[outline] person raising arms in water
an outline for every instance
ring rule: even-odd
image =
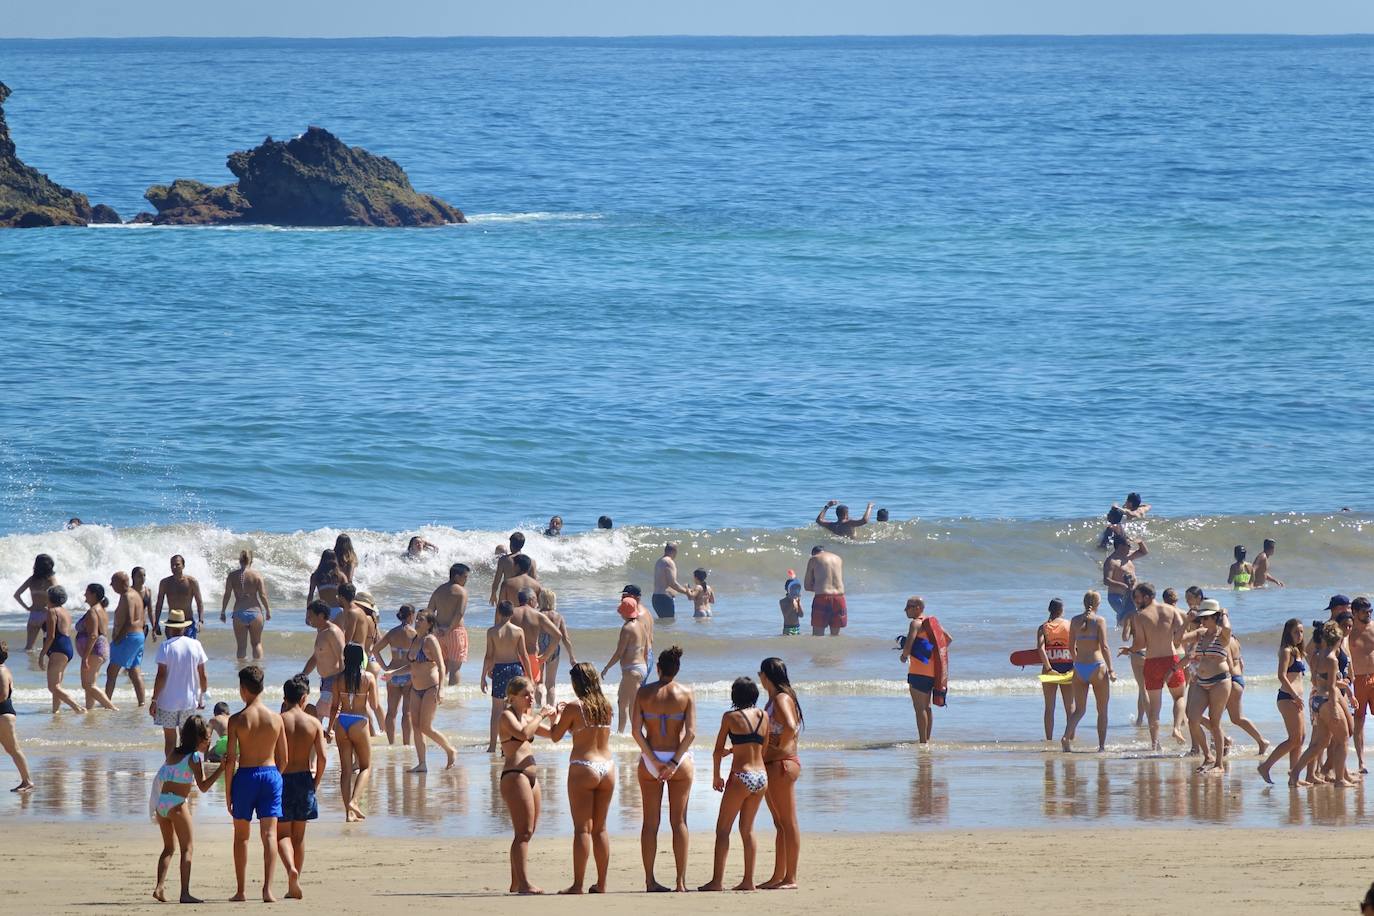
[[[573,666],[570,671],[570,678],[577,700],[564,704],[551,731],[551,740],[558,743],[565,734],[572,733],[572,748],[567,780],[568,797],[574,829],[573,852],[573,883],[560,894],[582,894],[588,858],[595,857],[598,880],[591,887],[591,893],[606,893],[610,848],[607,820],[616,780],[613,759],[609,748],[612,707],[602,692],[600,680],[593,665],[584,662]]]
[[[815,518],[815,523],[833,534],[842,537],[852,538],[858,528],[869,523],[874,503],[869,502],[862,517],[858,519],[851,519],[849,507],[841,504],[836,500],[829,500]],[[827,512],[834,506],[836,513],[836,520],[832,522],[826,519]]]
[[[1073,648],[1073,704],[1061,742],[1062,751],[1071,752],[1078,724],[1086,713],[1088,691],[1092,688],[1097,715],[1098,752],[1105,750],[1111,682],[1116,680],[1109,648],[1107,623],[1098,613],[1101,598],[1096,591],[1088,591],[1083,598],[1084,611],[1073,618],[1069,625],[1069,639]]]
[[[742,881],[732,889],[739,891],[755,890],[753,876],[756,854],[756,844],[753,834],[753,823],[768,784],[768,779],[763,752],[769,725],[769,716],[756,706],[760,690],[751,678],[741,677],[734,682],[731,692],[732,708],[723,714],[713,753],[712,763],[713,789],[723,793],[717,820],[712,878],[699,891],[723,891],[723,878],[730,845],[730,832],[737,818],[743,848],[744,870]],[[732,757],[729,778],[721,778],[719,764],[726,755]]]
[[[246,548],[239,553],[239,568],[227,573],[222,601],[221,622],[225,622],[227,609],[232,598],[233,606],[233,629],[237,645],[236,658],[241,661],[247,658],[250,643],[253,659],[263,658],[262,635],[265,622],[272,618],[264,579],[256,570],[252,569],[253,557],[252,551]]]
[[[656,880],[654,869],[663,795],[666,787],[669,800],[669,815],[676,874],[674,891],[685,892],[689,842],[686,816],[694,774],[692,746],[696,736],[696,707],[692,689],[676,681],[683,652],[679,646],[672,646],[657,656],[657,679],[638,690],[634,698],[632,736],[642,752],[637,772],[642,801],[643,821],[641,833],[641,850],[647,892],[662,892],[670,890]]]
[[[1069,622],[1063,618],[1064,606],[1062,598],[1054,598],[1049,602],[1048,611],[1049,618],[1037,628],[1036,641],[1042,664],[1042,674],[1069,674],[1074,666]],[[1060,684],[1043,682],[1045,741],[1053,740],[1056,699],[1061,694],[1066,717],[1072,714],[1074,707],[1074,694],[1072,681]]]
[[[58,584],[55,574],[55,564],[53,558],[46,554],[38,554],[35,559],[32,574],[16,589],[13,598],[28,614],[26,625],[26,639],[25,652],[32,651],[38,644],[49,618],[46,598],[48,589]],[[25,603],[24,596],[26,592],[29,596],[29,602]]]

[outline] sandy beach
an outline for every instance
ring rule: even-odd
[[[807,835],[802,864],[803,889],[793,892],[662,895],[652,903],[657,911],[757,912],[760,906],[784,905],[793,913],[874,912],[1007,913],[1041,913],[1080,898],[1129,914],[1355,911],[1369,877],[1330,851],[1348,843],[1351,835],[1321,828],[1306,831],[1149,828],[1128,830],[938,831],[898,835]],[[304,886],[311,911],[366,912],[413,906],[460,906],[486,912],[644,913],[637,840],[614,837],[609,896],[551,900],[502,899],[508,876],[505,840],[428,838],[367,843],[336,825],[311,828]],[[156,912],[162,906],[149,898],[158,843],[153,827],[141,823],[130,828],[104,827],[96,832],[78,825],[27,824],[7,835],[6,891],[32,914],[86,911]],[[246,906],[223,903],[233,890],[228,832],[201,829],[197,835],[193,891],[208,901],[198,912],[241,912]],[[532,875],[550,892],[567,882],[571,862],[568,841],[536,838],[532,851]],[[709,878],[710,835],[700,831],[694,837],[688,880],[694,886]],[[741,861],[737,843],[727,869],[727,886],[739,880]],[[771,865],[772,836],[760,833],[760,862]],[[671,876],[671,857],[660,847],[659,877]],[[90,863],[78,879],[72,863]],[[250,873],[250,880],[260,864],[255,848]]]

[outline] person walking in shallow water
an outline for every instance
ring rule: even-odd
[[[1055,598],[1050,601],[1048,608],[1049,619],[1037,628],[1036,637],[1037,649],[1041,658],[1043,675],[1064,675],[1072,672],[1072,651],[1069,622],[1063,618],[1064,606],[1062,598]],[[1053,740],[1056,701],[1057,695],[1061,695],[1066,717],[1071,716],[1074,708],[1074,695],[1071,681],[1064,683],[1042,683],[1042,691],[1044,698],[1044,719],[1045,741]]]
[[[1111,682],[1116,680],[1109,648],[1107,623],[1098,613],[1101,595],[1091,590],[1083,598],[1084,611],[1069,623],[1069,638],[1074,655],[1073,704],[1061,742],[1062,751],[1071,752],[1078,724],[1086,713],[1088,690],[1092,689],[1097,712],[1098,752],[1105,750]]]
[[[20,784],[10,791],[19,793],[31,791],[35,787],[28,768],[26,756],[19,747],[16,725],[16,711],[13,705],[13,676],[6,663],[8,659],[8,644],[0,640],[0,693],[4,698],[0,703],[0,745],[13,761],[20,777]]]
[[[13,598],[28,614],[26,625],[26,640],[25,651],[31,651],[39,644],[48,620],[47,602],[46,597],[48,589],[58,584],[54,573],[55,565],[52,557],[46,554],[40,554],[35,558],[32,574],[16,589]],[[27,592],[29,596],[29,603],[25,603],[24,596]]]
[[[238,569],[227,573],[221,607],[221,622],[225,622],[227,609],[232,598],[233,606],[233,628],[237,646],[236,659],[243,660],[247,658],[250,643],[253,659],[263,658],[262,635],[265,623],[272,618],[265,582],[260,574],[252,568],[253,556],[252,551],[246,548],[240,552]]]

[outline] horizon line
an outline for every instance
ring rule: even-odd
[[[1374,37],[1374,32],[1150,32],[1128,33],[1096,32],[942,32],[920,33],[797,33],[775,34],[749,33],[671,33],[533,35],[484,33],[459,35],[286,35],[140,35],[2,36],[0,42],[20,41],[222,40],[375,41],[396,40],[452,40],[456,39],[501,40],[587,40],[700,39],[770,39],[775,40],[841,38],[887,39],[966,38],[1186,38],[1341,38]]]

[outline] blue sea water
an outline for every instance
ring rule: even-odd
[[[1332,509],[1361,501],[1373,403],[1364,375],[1374,249],[1374,39],[1217,37],[1116,39],[172,40],[0,42],[0,78],[15,90],[6,110],[21,156],[59,181],[133,217],[146,187],[180,177],[227,182],[226,154],[316,124],[403,164],[417,188],[444,196],[474,217],[470,225],[427,231],[53,230],[0,235],[0,310],[10,327],[0,364],[0,531],[50,531],[71,515],[121,525],[199,521],[256,532],[338,525],[397,531],[423,523],[499,528],[561,511],[576,530],[604,512],[628,523],[705,527],[801,525],[826,498],[875,499],[898,516],[1091,516],[1132,488],[1176,514]]]

